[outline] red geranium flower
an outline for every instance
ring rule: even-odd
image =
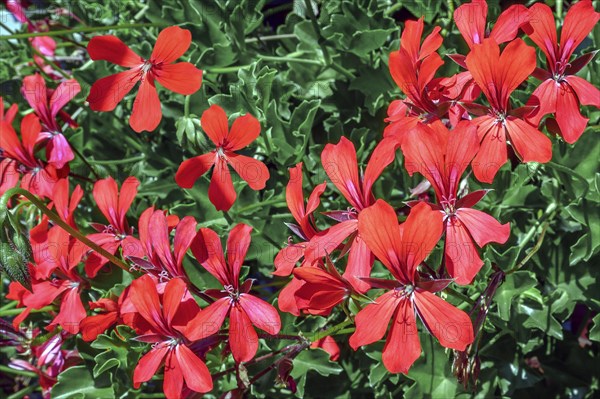
[[[204,309],[200,313],[189,325],[189,338],[195,340],[203,339],[218,332],[229,314],[230,321],[229,332],[229,342],[232,354],[236,362],[246,362],[253,358],[258,348],[258,336],[253,325],[272,335],[278,333],[282,327],[279,315],[273,306],[249,293],[252,285],[252,280],[247,280],[240,286],[239,279],[240,271],[250,244],[250,237],[251,227],[244,224],[238,224],[231,230],[227,242],[227,262],[224,257],[220,238],[213,230],[206,228],[201,228],[192,244],[192,251],[197,260],[223,285],[223,291],[211,290],[207,293],[217,300]]]
[[[406,21],[400,42],[401,46],[399,50],[391,53],[389,60],[389,70],[393,79],[400,89],[406,95],[407,100],[397,100],[392,102],[388,109],[388,117],[386,121],[391,123],[384,130],[384,137],[392,135],[396,136],[403,141],[405,135],[420,122],[427,122],[439,119],[446,114],[449,104],[431,96],[437,83],[432,81],[436,72],[444,63],[437,51],[443,42],[440,33],[441,28],[436,26],[430,34],[421,42],[424,26],[423,17],[417,21]]]
[[[314,218],[313,214],[320,204],[320,197],[326,188],[326,181],[314,188],[305,206],[303,188],[302,163],[298,163],[295,167],[289,169],[290,174],[290,178],[286,187],[286,201],[289,209],[292,215],[298,224],[285,224],[303,241],[299,243],[292,243],[291,238],[288,243],[277,255],[274,261],[275,268],[274,275],[281,276],[287,276],[291,274],[296,263],[303,257],[306,246],[310,240],[318,231],[314,222]]]
[[[166,280],[177,277],[183,278],[187,282],[188,278],[183,267],[183,260],[196,234],[196,221],[192,216],[187,216],[180,220],[176,217],[166,216],[163,210],[155,210],[152,206],[142,213],[139,220],[139,233],[140,241],[143,245],[148,260],[142,259],[131,255],[128,259],[145,272],[155,276],[160,281]],[[173,226],[175,231],[172,251],[169,236]],[[170,223],[175,223],[172,227]]]
[[[295,266],[302,258],[311,238],[319,231],[315,224],[313,214],[320,205],[320,197],[326,188],[326,181],[314,188],[306,204],[304,202],[303,188],[302,163],[298,163],[295,167],[289,169],[290,173],[290,178],[286,187],[286,201],[289,209],[298,224],[286,224],[302,241],[298,243],[292,243],[291,236],[286,247],[279,251],[274,261],[275,268],[274,275],[281,276],[287,276],[291,274]],[[295,297],[296,290],[304,283],[293,276],[291,281],[280,291],[278,298],[278,305],[281,310],[296,315],[300,314]]]
[[[453,16],[458,29],[470,48],[477,44],[481,44],[485,38],[490,38],[499,44],[513,40],[517,36],[519,28],[529,20],[529,13],[526,7],[520,4],[514,4],[501,13],[490,32],[486,33],[486,27],[488,8],[487,1],[483,0],[472,0],[470,3],[462,5],[455,10]]]
[[[485,39],[482,44],[474,46],[466,58],[466,64],[475,81],[489,101],[490,107],[481,111],[487,113],[472,120],[478,127],[478,133],[481,143],[481,147],[473,162],[473,171],[479,181],[491,183],[497,172],[507,159],[507,138],[523,162],[549,162],[552,156],[552,142],[544,134],[520,118],[524,110],[511,110],[509,99],[512,92],[531,75],[536,66],[536,58],[535,49],[526,45],[522,39],[516,39],[508,44],[501,55],[499,45],[492,39]]]
[[[145,330],[144,335],[138,337],[137,340],[153,344],[151,350],[140,359],[134,371],[133,380],[136,390],[144,382],[149,380],[156,374],[157,370],[164,361],[164,375],[163,390],[167,399],[175,399],[187,397],[186,390],[204,393],[212,390],[213,385],[210,373],[204,362],[189,348],[189,328],[188,324],[200,310],[194,299],[190,294],[183,280],[176,278],[171,280],[166,284],[163,295],[159,296],[155,282],[150,276],[145,275],[132,282],[129,295],[131,301],[141,318],[135,319],[137,324],[131,326],[137,330]]]
[[[230,209],[236,199],[236,195],[228,165],[232,166],[240,176],[254,190],[263,190],[269,177],[269,171],[265,164],[251,157],[240,155],[235,152],[247,146],[256,140],[260,133],[260,124],[256,118],[249,114],[237,118],[229,129],[227,116],[224,110],[217,105],[213,105],[202,114],[201,125],[204,130],[216,147],[212,152],[186,160],[180,165],[175,177],[177,184],[184,188],[191,188],[199,177],[205,174],[214,165],[213,172],[208,192],[210,201],[217,209],[226,211]]]
[[[351,284],[344,278],[339,273],[327,255],[325,267],[317,266],[310,266],[300,267],[294,270],[294,276],[303,283],[294,293],[295,300],[297,304],[297,308],[309,314],[326,316],[330,314],[333,308],[344,301],[351,296],[354,290]]]
[[[370,286],[358,277],[369,277],[374,258],[358,232],[358,216],[362,210],[374,203],[374,197],[372,193],[372,186],[383,171],[394,160],[396,147],[395,140],[385,140],[379,143],[371,155],[363,176],[359,177],[358,165],[356,151],[352,142],[342,136],[338,144],[326,144],[321,156],[323,167],[329,178],[347,200],[351,206],[348,210],[327,212],[326,215],[339,223],[326,230],[313,235],[305,252],[306,263],[311,264],[316,260],[323,257],[337,249],[346,238],[351,237],[345,247],[349,253],[346,269],[343,275],[357,291],[362,292],[367,291]]]
[[[161,106],[155,86],[155,81],[172,91],[185,95],[190,95],[199,90],[202,82],[202,72],[189,62],[172,63],[187,51],[191,42],[191,33],[187,30],[175,26],[164,29],[160,32],[149,60],[139,56],[118,38],[112,35],[98,36],[91,39],[88,45],[88,51],[92,60],[105,60],[130,69],[101,79],[95,82],[91,88],[88,100],[91,109],[97,111],[112,111],[125,95],[131,91],[137,82],[141,82],[129,122],[132,129],[138,132],[145,130],[152,131],[158,126],[162,117]]]
[[[450,132],[441,124],[435,126],[436,130],[424,127],[429,130],[429,134],[421,134],[418,139],[406,141],[402,149],[405,156],[405,167],[410,175],[416,172],[420,173],[428,179],[436,193],[437,203],[429,205],[444,215],[443,224],[446,235],[444,248],[446,269],[458,284],[469,284],[483,265],[473,241],[481,248],[490,242],[505,243],[511,233],[509,223],[503,225],[486,213],[471,208],[488,192],[483,190],[473,192],[459,199],[458,194],[460,178],[479,149],[479,142],[476,131],[476,126],[466,121],[462,121]]]
[[[23,80],[22,94],[28,102],[40,119],[44,130],[37,141],[45,143],[48,162],[60,169],[67,163],[74,159],[74,155],[68,142],[63,134],[62,129],[58,124],[56,118],[59,114],[67,123],[74,123],[68,114],[61,110],[66,104],[80,92],[80,85],[74,78],[63,82],[54,90],[47,89],[45,81],[39,74],[26,76]]]
[[[554,113],[558,127],[559,132],[566,141],[571,144],[577,141],[583,132],[589,119],[583,117],[580,112],[580,104],[600,107],[600,91],[593,85],[582,78],[574,75],[591,60],[595,53],[586,54],[570,62],[571,56],[580,43],[584,40],[600,19],[600,13],[595,12],[591,0],[582,0],[572,6],[567,13],[563,24],[559,43],[556,32],[556,26],[552,11],[548,6],[542,3],[534,4],[530,9],[531,16],[529,23],[524,29],[531,39],[538,45],[545,55],[547,71],[537,68],[533,76],[544,81],[534,92],[528,104],[538,106],[534,112],[527,117],[537,126],[544,115]]]
[[[421,349],[416,323],[416,313],[420,317],[427,330],[437,338],[443,346],[462,351],[474,340],[473,327],[468,315],[430,292],[431,288],[420,285],[416,271],[417,267],[438,242],[442,232],[442,215],[423,203],[416,206],[412,209],[405,223],[399,226],[395,210],[383,200],[378,200],[374,205],[364,210],[359,216],[359,230],[368,246],[393,275],[397,281],[373,279],[372,284],[389,290],[359,312],[355,318],[356,331],[350,338],[350,344],[355,350],[359,347],[380,340],[385,334],[391,319],[392,323],[383,351],[383,364],[392,373],[406,373],[421,353]]]
[[[62,169],[58,169],[36,157],[36,144],[41,136],[41,125],[37,116],[33,114],[26,115],[21,121],[21,141],[11,124],[17,109],[13,105],[0,122],[0,195],[7,190],[16,186],[21,175],[21,187],[39,196],[51,198],[54,186],[58,180],[68,174],[68,166]],[[0,100],[0,106],[4,105]]]
[[[137,193],[139,182],[135,177],[128,177],[123,183],[120,192],[116,182],[111,176],[96,182],[93,189],[93,196],[100,210],[108,221],[108,225],[95,224],[91,225],[99,232],[88,236],[89,239],[114,255],[121,247],[125,256],[143,256],[143,249],[140,241],[132,236],[132,231],[126,219],[126,215]],[[91,252],[86,261],[85,268],[86,274],[90,277],[94,277],[109,260],[95,252]]]

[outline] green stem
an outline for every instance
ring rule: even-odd
[[[291,62],[308,64],[317,65],[321,65],[322,67],[323,63],[321,62],[316,60],[306,59],[287,57],[273,56],[262,55],[258,54],[257,57],[258,58],[265,61],[282,62]]]
[[[404,6],[403,2],[396,2],[396,3],[389,7],[384,13],[385,16],[389,16],[391,15],[398,10]]]
[[[465,294],[461,293],[450,287],[448,287],[443,291],[446,293],[468,303],[474,306],[476,302]]]
[[[72,77],[61,69],[61,68],[56,67],[56,64],[52,61],[51,61],[37,49],[33,46],[31,46],[32,49],[34,53],[44,60],[44,61],[48,66],[52,67],[52,69],[66,79],[71,79]]]
[[[113,263],[125,271],[130,272],[130,268],[121,260],[98,245],[90,240],[80,232],[76,230],[67,223],[62,220],[58,215],[49,209],[33,194],[21,188],[14,188],[6,191],[0,198],[0,223],[4,220],[8,211],[7,205],[10,198],[16,195],[21,195],[26,198],[55,224],[59,226],[73,237]]]
[[[32,377],[34,378],[38,376],[34,372],[14,369],[10,367],[4,365],[0,365],[0,371],[10,374],[24,376],[28,377]]]
[[[585,178],[581,175],[577,173],[569,168],[559,164],[552,162],[547,162],[546,165],[556,170],[564,173],[570,176],[575,178],[583,183],[584,187],[583,192],[578,199],[583,198],[586,196],[589,190],[589,184]]]
[[[76,33],[87,33],[114,30],[149,27],[157,27],[166,26],[165,24],[149,23],[132,23],[134,24],[111,25],[107,26],[87,27],[83,27],[71,29],[59,30],[43,32],[19,33],[20,34],[4,35],[0,36],[0,40],[19,39],[25,39],[35,37],[45,37],[66,35]]]
[[[537,241],[533,248],[528,252],[524,259],[509,271],[505,274],[507,275],[515,272],[521,268],[538,252],[542,245],[548,228],[549,228],[551,220],[546,220],[543,224],[542,229],[539,236]],[[537,230],[537,225],[536,228]]]
[[[36,384],[32,384],[28,386],[27,386],[19,391],[8,396],[7,399],[20,399],[33,392],[37,390],[40,387]]]
[[[90,160],[91,163],[103,165],[109,165],[124,164],[131,163],[143,160],[145,160],[145,155],[141,155],[133,157],[120,159],[118,160]]]
[[[189,115],[190,101],[191,96],[190,95],[186,95],[184,101],[184,117],[187,118],[188,118]]]
[[[246,65],[235,66],[225,67],[216,67],[203,69],[203,72],[206,73],[223,74],[227,73],[236,72],[240,69],[242,69],[250,66],[250,64]]]
[[[21,314],[25,309],[23,308],[17,308],[15,309],[9,309],[0,311],[0,317],[11,316],[13,316]],[[54,309],[52,306],[46,306],[39,309],[31,309],[31,313],[44,313]]]
[[[72,146],[71,147],[73,151],[89,169],[96,179],[100,179],[100,177],[88,161],[83,155],[76,147]]]
[[[2,312],[6,310],[15,308],[17,304],[17,302],[16,301],[12,301],[7,304],[1,307],[0,308],[0,314],[2,314]]]
[[[324,338],[328,336],[333,335],[337,332],[343,329],[349,325],[353,323],[353,321],[349,319],[346,319],[346,320],[342,322],[323,331],[318,332],[314,334],[313,335],[310,339],[311,342],[314,342]]]
[[[260,36],[256,38],[249,38],[245,39],[245,43],[251,43],[261,41],[281,40],[288,39],[296,38],[297,36],[294,34],[280,34],[278,35]]]
[[[252,210],[268,205],[275,205],[286,206],[287,202],[286,201],[279,198],[273,198],[268,200],[251,204],[242,208],[238,209],[236,213],[238,214]]]

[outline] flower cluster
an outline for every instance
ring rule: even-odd
[[[406,22],[398,49],[389,55],[389,73],[403,95],[389,105],[381,138],[372,148],[364,170],[358,166],[361,153],[348,137],[323,146],[320,163],[329,181],[317,182],[305,201],[304,161],[290,168],[285,200],[295,223],[287,223],[293,235],[273,259],[275,283],[284,285],[277,295],[277,308],[296,317],[346,314],[345,326],[355,325],[345,343],[355,350],[386,338],[381,360],[390,373],[407,373],[421,355],[422,333],[432,334],[442,346],[459,352],[466,350],[482,331],[449,295],[453,287],[470,285],[484,266],[480,250],[489,244],[502,245],[510,239],[510,225],[475,207],[490,190],[470,190],[471,174],[481,183],[492,183],[507,160],[543,163],[551,161],[553,141],[544,130],[573,143],[580,138],[588,121],[580,113],[580,105],[600,106],[600,90],[576,74],[593,58],[591,54],[572,59],[573,53],[600,18],[589,0],[580,1],[569,8],[558,40],[552,10],[544,4],[510,6],[487,32],[487,3],[475,0],[454,10],[455,22],[470,52],[448,56],[463,69],[453,76],[437,76],[445,61],[438,52],[443,42],[440,26],[424,37],[424,19]],[[253,191],[264,190],[271,175],[265,158],[252,149],[261,134],[261,121],[249,113],[233,114],[232,123],[223,107],[212,105],[202,113],[199,124],[213,146],[204,153],[182,161],[173,179],[180,188],[193,189],[199,178],[211,172],[206,197],[231,225],[224,248],[220,235],[201,220],[154,206],[141,208],[137,192],[144,183],[133,176],[121,180],[108,176],[75,186],[71,165],[77,153],[69,132],[79,127],[71,102],[82,90],[76,79],[49,72],[55,70],[40,57],[34,60],[46,73],[24,77],[21,92],[32,111],[21,117],[15,104],[6,108],[0,97],[0,193],[24,195],[0,213],[26,217],[34,225],[29,235],[33,258],[24,267],[28,280],[11,282],[7,296],[22,310],[5,328],[18,355],[8,366],[36,373],[46,397],[61,372],[81,360],[66,342],[79,335],[86,343],[116,333],[127,327],[142,349],[130,380],[135,390],[162,373],[164,395],[171,399],[212,391],[215,379],[234,371],[238,382],[230,394],[240,397],[262,376],[275,369],[280,386],[296,391],[289,364],[303,349],[324,348],[333,360],[339,359],[341,341],[322,331],[310,335],[294,334],[264,291],[256,289],[256,276],[247,269],[253,226],[230,222],[228,213],[237,199],[230,166]],[[192,44],[192,32],[174,25],[161,31],[148,59],[137,54],[114,35],[93,36],[86,47],[91,60],[109,62],[128,69],[93,83],[86,101],[92,111],[112,111],[138,85],[128,125],[136,132],[153,131],[161,124],[162,109],[156,82],[169,91],[188,96],[201,89],[202,71],[189,62],[177,62]],[[406,203],[378,197],[376,187],[384,171],[401,165],[410,176],[419,175],[424,179]],[[245,367],[263,359],[255,356],[265,347],[263,339],[293,340],[271,354],[283,356],[251,379]],[[528,81],[536,87],[524,106],[515,109],[512,95]],[[131,276],[101,292],[94,287],[118,268]],[[38,36],[31,44],[38,53],[52,55],[56,44],[50,37]],[[8,1],[11,10],[33,33],[45,29],[28,20],[20,4]],[[231,371],[214,362],[215,353],[234,362]],[[523,37],[537,45],[546,58],[544,67],[538,65],[536,51]],[[96,208],[79,205],[85,196],[93,198]],[[333,198],[342,200],[342,209],[329,209]],[[84,213],[91,221],[84,227],[75,222]],[[39,207],[44,213],[24,214],[28,206]],[[42,333],[50,337],[43,344],[33,341]],[[31,326],[40,322],[39,313],[45,314],[42,328]],[[254,156],[239,153],[248,147]]]

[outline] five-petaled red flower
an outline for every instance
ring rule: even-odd
[[[523,28],[529,36],[540,48],[546,56],[546,71],[537,67],[534,76],[544,81],[533,93],[528,105],[535,105],[539,107],[528,117],[531,122],[537,125],[543,116],[553,113],[558,127],[558,131],[567,142],[572,144],[578,140],[587,125],[588,119],[582,116],[580,112],[580,104],[600,107],[600,90],[584,79],[574,75],[590,61],[595,53],[586,54],[570,62],[571,56],[580,43],[584,40],[600,19],[600,13],[595,12],[591,0],[582,0],[572,6],[565,17],[559,42],[557,38],[555,21],[550,7],[542,3],[534,4],[530,9],[530,22]]]
[[[140,359],[134,371],[133,380],[135,388],[139,388],[142,382],[150,380],[156,373],[160,365],[164,362],[164,375],[163,390],[167,399],[177,399],[188,396],[189,390],[202,393],[212,390],[213,385],[210,373],[204,362],[189,348],[189,323],[200,310],[194,299],[190,294],[184,281],[178,278],[172,279],[165,285],[163,294],[159,295],[155,282],[148,274],[134,281],[131,285],[129,297],[134,307],[141,317],[134,319],[132,327],[142,334],[136,340],[152,343],[152,349]]]
[[[91,60],[104,60],[130,69],[126,71],[105,77],[97,81],[92,85],[88,100],[91,109],[97,111],[112,111],[125,95],[129,93],[139,81],[140,85],[129,122],[131,128],[137,132],[154,130],[160,122],[162,117],[161,106],[155,85],[155,80],[166,88],[179,94],[190,95],[199,90],[202,82],[202,72],[189,62],[172,63],[185,53],[191,44],[191,32],[173,25],[161,31],[158,36],[155,46],[149,59],[144,59],[138,55],[119,39],[112,35],[97,36],[91,39],[87,47]]]
[[[507,140],[523,162],[549,162],[552,156],[552,144],[549,138],[521,118],[524,111],[520,109],[511,110],[509,99],[512,92],[531,75],[536,65],[535,49],[526,45],[524,41],[517,38],[506,46],[501,54],[497,43],[492,39],[484,39],[482,44],[475,45],[466,58],[466,64],[475,81],[489,101],[489,108],[482,110],[485,114],[472,120],[477,125],[481,147],[472,164],[475,176],[482,182],[491,183],[500,167],[507,162]]]
[[[250,233],[253,227],[243,224],[238,224],[231,230],[227,242],[227,262],[224,257],[220,238],[213,230],[206,228],[200,229],[192,245],[192,251],[197,260],[223,285],[223,291],[211,290],[207,293],[217,300],[204,308],[196,318],[189,323],[189,338],[196,340],[202,339],[218,332],[229,314],[230,321],[229,330],[229,343],[234,359],[238,362],[246,362],[253,358],[258,348],[258,336],[253,325],[272,335],[280,332],[281,324],[279,315],[273,306],[249,293],[252,285],[252,280],[247,280],[241,285],[239,281],[240,271],[250,244]]]
[[[211,152],[186,160],[180,165],[175,177],[177,184],[184,188],[191,188],[199,177],[205,174],[214,165],[213,172],[208,192],[211,203],[219,210],[228,211],[236,200],[236,194],[228,165],[232,166],[240,176],[254,190],[263,190],[270,175],[269,171],[265,164],[257,159],[239,154],[235,152],[247,146],[257,139],[260,133],[260,124],[256,118],[249,114],[238,117],[229,129],[227,116],[224,110],[217,105],[213,105],[201,115],[201,126],[214,144],[216,148]]]
[[[385,335],[390,319],[392,323],[383,351],[383,364],[392,373],[406,373],[421,353],[421,348],[416,323],[416,313],[420,318],[427,330],[435,336],[443,346],[458,350],[464,350],[474,339],[473,328],[469,316],[432,293],[427,285],[421,286],[418,278],[417,267],[438,242],[442,232],[442,215],[422,202],[412,209],[405,223],[398,225],[396,211],[383,200],[378,200],[374,205],[362,211],[359,217],[359,231],[370,249],[392,274],[396,280],[385,280],[373,279],[372,284],[389,290],[359,312],[355,318],[356,331],[350,338],[350,345],[355,349],[379,340]]]
[[[505,243],[511,233],[509,224],[502,225],[490,215],[472,208],[488,191],[482,190],[473,192],[461,198],[458,198],[460,178],[479,149],[479,143],[475,126],[467,121],[461,121],[451,132],[441,125],[431,125],[432,128],[423,127],[430,132],[419,136],[419,140],[408,140],[403,147],[405,158],[405,167],[410,175],[417,172],[425,176],[434,188],[437,200],[437,204],[429,204],[434,209],[442,212],[445,234],[445,267],[458,284],[469,284],[483,265],[473,241],[480,247],[490,242]]]

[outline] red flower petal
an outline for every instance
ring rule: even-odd
[[[500,14],[493,27],[489,37],[495,40],[497,44],[508,42],[514,39],[517,35],[520,27],[529,21],[529,10],[524,6],[520,4],[514,4]]]
[[[254,326],[255,326],[272,335],[279,333],[281,327],[281,323],[279,315],[276,309],[270,304],[261,299],[255,297],[249,294],[241,294],[239,298],[239,304],[242,308]]]
[[[133,105],[133,110],[129,122],[130,125],[133,130],[139,133],[144,130],[149,131],[153,131],[157,127],[161,120],[162,114],[160,101],[153,81],[152,81],[146,77],[142,82]]]
[[[448,272],[457,284],[464,285],[469,284],[480,269],[483,264],[471,237],[467,229],[458,217],[450,217],[446,223],[446,239],[444,251],[446,261],[445,265]]]
[[[260,134],[261,127],[259,122],[255,117],[250,114],[246,114],[235,119],[227,136],[227,143],[226,149],[230,151],[235,151],[244,148],[257,139]]]
[[[182,369],[186,366],[180,364],[174,350],[170,350],[166,357],[164,372],[163,390],[167,399],[179,399],[183,398],[184,380],[183,372]]]
[[[357,230],[358,226],[357,220],[354,219],[339,223],[322,232],[317,233],[310,241],[307,246],[305,253],[306,262],[310,264],[315,260],[333,252],[344,240]]]
[[[219,158],[215,163],[208,192],[210,201],[215,207],[217,211],[228,211],[236,200],[236,194],[227,162],[223,158]]]
[[[143,59],[129,48],[129,47],[118,38],[112,35],[104,35],[102,36],[96,36],[91,39],[88,44],[87,49],[91,59],[96,61],[99,60],[104,60],[122,66],[131,68],[143,64]]]
[[[102,78],[96,81],[92,86],[87,100],[91,109],[95,111],[112,111],[123,98],[127,94],[132,90],[135,85],[140,79],[139,74],[137,70],[128,70]]]
[[[570,7],[565,17],[561,32],[560,43],[561,57],[563,61],[567,61],[573,52],[578,46],[589,34],[596,25],[600,19],[600,14],[594,10],[591,0],[578,1],[577,3]]]
[[[251,360],[258,350],[258,336],[249,318],[244,310],[239,306],[234,306],[231,308],[230,317],[229,340],[231,351],[236,362],[245,362]]]
[[[400,232],[396,214],[394,210],[389,204],[382,200],[378,200],[375,204],[361,211],[358,218],[358,229],[361,237],[373,253],[390,271],[399,280],[403,283],[408,283],[410,279],[407,273],[400,257],[402,244],[400,240]]]
[[[355,319],[356,329],[349,341],[350,346],[355,350],[359,347],[375,342],[383,338],[387,329],[389,323],[398,306],[402,299],[398,297],[394,291],[389,291],[377,298],[376,303],[369,304],[358,313]]]
[[[580,76],[571,75],[564,78],[575,92],[579,101],[583,105],[592,105],[596,107],[600,107],[600,90],[589,82],[579,77]]]
[[[132,282],[129,297],[136,310],[157,332],[161,332],[165,335],[169,335],[163,320],[160,302],[156,286],[154,281],[149,275],[145,275]]]
[[[179,278],[173,278],[167,283],[165,287],[162,301],[163,305],[162,310],[163,316],[167,326],[171,326],[173,318],[177,312],[182,301],[187,292],[187,287],[184,281]]]
[[[180,63],[163,65],[157,70],[153,70],[155,78],[161,85],[170,90],[183,95],[191,95],[200,89],[202,81],[202,71],[197,68],[192,64],[187,62],[182,62]]]
[[[343,277],[348,280],[357,291],[363,293],[370,289],[370,285],[359,278],[364,277],[369,277],[374,260],[374,256],[366,243],[362,240],[359,234],[354,240],[351,246],[346,268],[344,272]]]
[[[579,105],[578,98],[569,84],[562,84],[557,92],[556,113],[555,117],[560,128],[560,132],[564,139],[571,144],[576,142],[584,131],[589,119],[582,116]]]
[[[533,162],[545,163],[550,161],[552,157],[552,142],[548,137],[534,127],[521,119],[513,117],[508,117],[505,121],[504,125],[511,141],[511,144],[521,158],[523,162]]]
[[[189,30],[183,29],[177,26],[172,26],[162,30],[159,34],[150,59],[154,63],[160,63],[169,64],[182,56],[188,49],[191,43],[191,33]]]
[[[165,344],[161,343],[153,348],[139,360],[134,372],[133,379],[135,389],[139,388],[142,382],[145,382],[149,380],[155,375],[165,356],[169,352],[169,347]]]
[[[481,44],[485,36],[486,21],[488,9],[486,1],[479,1],[475,0],[468,4],[463,4],[454,11],[454,20],[459,31],[471,49],[474,44]]]
[[[185,345],[177,345],[175,351],[178,361],[181,367],[181,371],[187,387],[194,391],[203,393],[208,392],[213,388],[212,378],[208,369],[204,362],[197,356]]]
[[[213,105],[205,111],[204,111],[201,117],[201,127],[213,142],[218,147],[223,145],[228,133],[228,119],[224,110],[217,105]]]
[[[497,123],[494,118],[487,116],[483,116],[473,120],[478,126],[478,136],[483,137],[480,148],[472,163],[473,172],[479,181],[487,183],[492,183],[497,172],[507,160],[506,138],[504,127],[501,123]]]
[[[410,300],[401,300],[397,306],[397,311],[392,323],[382,354],[382,359],[386,369],[392,373],[402,373],[407,374],[414,361],[420,357],[421,353],[421,349],[413,305]]]
[[[66,331],[72,334],[77,334],[79,331],[79,326],[82,320],[86,318],[86,312],[81,301],[79,290],[76,286],[66,291],[65,295],[63,296],[59,312],[51,324],[58,324]]]
[[[242,179],[247,182],[250,187],[254,190],[261,190],[265,188],[266,183],[270,176],[269,170],[264,163],[251,157],[245,156],[230,152],[226,152],[227,160]]]
[[[201,228],[196,235],[191,245],[192,252],[198,261],[208,271],[224,286],[230,284],[229,277],[229,269],[224,259],[222,245],[219,236],[212,230],[208,228]]]
[[[185,336],[191,340],[199,340],[205,338],[218,332],[223,324],[226,316],[230,309],[231,305],[229,297],[224,297],[216,301],[200,311],[200,313],[188,324]]]
[[[461,351],[465,350],[466,346],[473,342],[474,336],[472,323],[468,315],[430,292],[417,290],[414,294],[414,304],[421,319],[428,329],[438,340],[445,347]]]
[[[322,164],[325,171],[332,182],[347,200],[357,209],[362,209],[366,204],[364,205],[361,190],[361,186],[359,182],[358,167],[355,148],[353,142],[342,136],[338,144],[327,144],[324,149],[321,156]]]
[[[181,163],[176,173],[175,178],[176,182],[180,187],[189,189],[193,187],[194,183],[212,167],[215,163],[216,155],[213,151],[187,160]]]
[[[522,28],[534,43],[543,51],[549,62],[553,63],[557,61],[558,53],[556,26],[552,10],[549,6],[543,3],[536,3],[529,8],[529,22]]]
[[[238,224],[230,231],[227,242],[227,253],[228,275],[228,284],[231,284],[237,287],[239,283],[239,273],[251,242],[251,236],[252,226],[241,223]]]
[[[55,89],[50,98],[49,103],[49,108],[51,116],[55,117],[63,107],[81,91],[81,88],[78,82],[74,79],[64,81]]]
[[[304,255],[305,245],[307,243],[303,243],[303,245],[294,244],[288,245],[279,251],[275,258],[274,263],[276,269],[273,273],[273,275],[282,276],[289,276],[292,272],[297,263]]]
[[[494,242],[502,244],[506,242],[510,235],[510,227],[509,223],[502,225],[493,217],[481,211],[468,208],[459,208],[456,213],[458,217],[464,224],[479,247],[482,247],[490,242]]]

